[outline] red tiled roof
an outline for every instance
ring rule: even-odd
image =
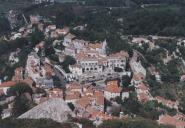
[[[91,113],[91,118],[94,119],[99,118],[103,120],[109,120],[114,118],[112,116],[107,114],[108,113],[98,112],[94,111],[96,112]]]
[[[162,104],[169,105],[173,106],[174,105],[177,103],[174,101],[168,100],[162,97],[158,96],[155,97],[155,98],[158,102],[162,102]]]
[[[149,100],[149,96],[145,93],[139,93],[138,96],[139,100],[143,102],[145,102]]]
[[[70,100],[79,99],[81,95],[79,92],[72,92],[74,93],[69,93],[67,94],[65,99],[68,100]]]
[[[107,84],[105,90],[106,91],[113,93],[121,93],[121,89],[122,90],[118,85],[118,81],[114,80],[116,81],[111,81],[107,82]]]
[[[3,87],[11,87],[16,85],[16,82],[10,81],[6,82],[2,82],[4,83],[0,84],[0,88]]]
[[[177,119],[177,117],[176,119],[174,115],[174,117],[167,115],[162,115],[161,117],[160,115],[159,122],[160,124],[171,125],[176,126],[176,128],[184,128],[185,126],[185,121]]]
[[[125,51],[121,51],[110,55],[110,57],[124,57],[128,58],[129,56],[129,54]]]
[[[81,99],[77,100],[76,104],[78,107],[85,108],[89,105],[90,105],[90,98],[88,97],[82,97]]]
[[[93,49],[100,48],[98,49],[102,48],[102,44],[101,43],[97,43],[93,44],[94,43],[89,43],[89,47]]]
[[[145,78],[144,74],[140,73],[136,73],[138,74],[134,74],[132,79],[136,80],[134,81],[139,81],[144,79]]]

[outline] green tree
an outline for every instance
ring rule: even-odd
[[[68,72],[69,72],[69,67],[68,69],[69,65],[73,65],[77,62],[76,61],[72,56],[67,55],[62,63],[62,65],[65,71]]]
[[[28,100],[26,96],[22,95],[20,96],[18,96],[15,98],[12,110],[12,115],[13,117],[17,117],[21,115],[31,109],[31,104],[29,100]]]
[[[37,44],[44,40],[44,36],[43,32],[42,32],[36,28],[34,32],[32,34],[31,32],[30,38],[31,46],[33,47]]]
[[[60,81],[59,77],[57,77],[56,75],[51,78],[53,78],[53,82],[55,87],[61,87],[61,79]]]
[[[6,17],[0,16],[0,34],[4,33],[10,30],[10,25],[8,19],[4,18]]]
[[[69,26],[72,22],[73,24],[73,22],[75,19],[75,15],[73,10],[71,6],[66,6],[63,11],[64,12],[59,12],[56,16],[56,24],[58,27]]]
[[[29,93],[31,96],[33,93],[33,91],[31,87],[25,83],[20,83],[16,84],[16,85],[9,88],[7,94],[11,96],[19,96],[25,93]]]
[[[73,111],[74,111],[75,107],[73,104],[74,103],[69,102],[71,103],[68,103],[69,108]]]
[[[126,75],[122,77],[122,86],[124,87],[128,87],[130,85],[131,79],[129,76]]]

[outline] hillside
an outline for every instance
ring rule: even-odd
[[[32,0],[16,0],[16,3],[15,0],[0,0],[0,14],[3,13],[7,12],[7,11],[16,9],[20,9],[30,6],[32,4]]]

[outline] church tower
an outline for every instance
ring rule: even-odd
[[[102,53],[105,54],[106,54],[107,47],[107,43],[106,39],[105,39],[102,44]]]

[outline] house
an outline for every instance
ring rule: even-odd
[[[41,16],[37,15],[30,15],[30,20],[31,24],[38,24],[43,18]]]
[[[113,80],[115,81],[108,81],[105,88],[104,94],[105,98],[109,100],[113,98],[120,97],[121,95],[122,88],[118,86],[120,85],[119,84],[117,80]]]
[[[10,117],[12,114],[12,109],[11,109],[7,108],[9,109],[4,109],[2,112],[2,116],[1,114],[2,118],[3,119]]]
[[[122,51],[115,53],[108,56],[108,68],[115,70],[113,69],[116,67],[121,68],[124,72],[126,65],[126,61],[129,56],[127,52],[123,51]]]
[[[66,85],[66,90],[69,92],[80,92],[78,93],[82,94],[83,88],[78,82],[73,82]]]
[[[164,115],[160,115],[159,118],[158,123],[160,124],[167,125],[171,125],[176,127],[177,128],[185,128],[185,116],[181,114],[178,114],[174,116],[171,116],[166,114]]]
[[[48,91],[49,95],[49,98],[62,98],[63,100],[63,97],[64,93],[62,89],[56,88],[54,88]]]
[[[58,29],[54,30],[58,33],[58,35],[62,36],[63,35],[67,35],[65,34],[69,33],[69,28],[67,27],[62,28],[64,29]]]
[[[131,80],[131,86],[138,86],[141,82],[142,84],[142,80],[143,81],[145,77],[142,73],[137,73],[139,74],[133,74],[133,76]]]
[[[65,98],[65,102],[70,103],[76,104],[76,102],[79,98],[80,100],[81,95],[80,92],[75,91],[77,92],[74,91],[72,92],[67,92]]]
[[[74,57],[76,53],[76,49],[72,46],[65,46],[64,54],[65,53],[67,55],[73,56]]]
[[[87,88],[84,92],[84,95],[89,96],[93,96],[94,95],[94,91],[96,91],[92,88],[91,87]]]
[[[44,31],[44,24],[43,23],[39,23],[38,25],[38,29],[42,32]]]
[[[81,50],[85,47],[89,45],[88,44],[89,42],[84,40],[76,39],[73,40],[73,44],[75,48],[75,49],[80,50]]]
[[[104,54],[102,55],[106,54],[107,47],[107,43],[106,40],[100,43],[94,42],[96,43],[89,43],[88,48],[93,51],[96,51],[100,54]]]
[[[168,100],[162,97],[158,96],[156,96],[155,99],[156,100],[160,103],[161,103],[166,106],[172,109],[178,109],[179,102],[178,101],[174,101]]]
[[[12,52],[11,52],[9,57],[9,61],[12,65],[18,63],[19,61],[18,53],[20,52],[20,49],[16,50],[18,51]]]
[[[128,98],[129,98],[129,90],[123,90],[121,96],[123,101],[124,100]]]
[[[84,116],[88,118],[90,118],[90,116],[93,110],[94,111],[103,112],[104,110],[104,97],[102,93],[98,92],[99,93],[94,93],[93,97],[92,95],[86,95],[77,100],[75,106],[75,108],[76,106],[75,111],[77,111],[77,116],[81,117],[85,117]]]
[[[73,74],[74,74],[77,79],[79,75],[80,77],[83,73],[83,71],[81,65],[77,64],[73,65],[69,65],[69,69],[72,73]]]
[[[59,36],[57,32],[53,31],[50,33],[50,38],[58,38]]]
[[[130,66],[134,74],[140,74],[138,73],[143,74],[144,78],[146,77],[146,69],[142,66],[140,61],[138,61],[138,62],[133,59],[130,61]]]
[[[22,37],[22,34],[20,33],[15,33],[11,38],[11,40],[15,40]]]
[[[145,102],[153,99],[153,98],[150,93],[149,91],[149,87],[148,87],[143,83],[141,83],[136,86],[135,87],[138,99],[140,102]]]
[[[104,105],[105,103],[104,96],[103,92],[99,91],[95,90],[97,91],[94,91],[94,95],[93,95],[95,98],[95,105],[93,106],[97,106],[96,107],[99,111],[104,112]]]
[[[63,46],[64,44],[64,46],[68,46],[72,44],[72,40],[76,37],[70,33],[68,33],[64,38]]]
[[[52,72],[53,72],[52,70],[47,64],[41,65],[41,60],[36,52],[31,52],[28,56],[26,67],[25,74],[26,74],[26,78],[27,77],[33,78],[32,79],[36,84],[36,86],[40,86],[46,88],[52,88],[53,86]]]
[[[51,25],[47,26],[45,31],[47,32],[56,30],[56,25]]]
[[[131,81],[131,85],[136,86],[142,82],[144,80],[146,76],[146,70],[142,65],[140,61],[138,61],[138,56],[139,56],[137,52],[138,51],[134,51],[133,57],[132,58],[129,63],[132,71],[133,73],[133,77]]]
[[[151,41],[145,38],[140,37],[138,38],[134,37],[132,40],[132,43],[137,44],[140,46],[142,46],[142,44],[149,43]]]
[[[91,113],[90,120],[94,121],[94,124],[98,125],[102,123],[104,122],[102,121],[109,120],[115,119],[113,117],[113,116],[110,115],[106,113],[102,112],[97,112],[95,111]]]
[[[91,99],[87,96],[85,96],[81,98],[76,101],[75,107],[75,111],[77,111],[76,115],[77,113],[77,116],[82,117],[88,118],[90,115],[86,110],[88,106],[91,106]]]
[[[17,68],[15,69],[15,73],[12,79],[12,81],[19,81],[23,80],[23,74],[24,68],[22,67]]]

